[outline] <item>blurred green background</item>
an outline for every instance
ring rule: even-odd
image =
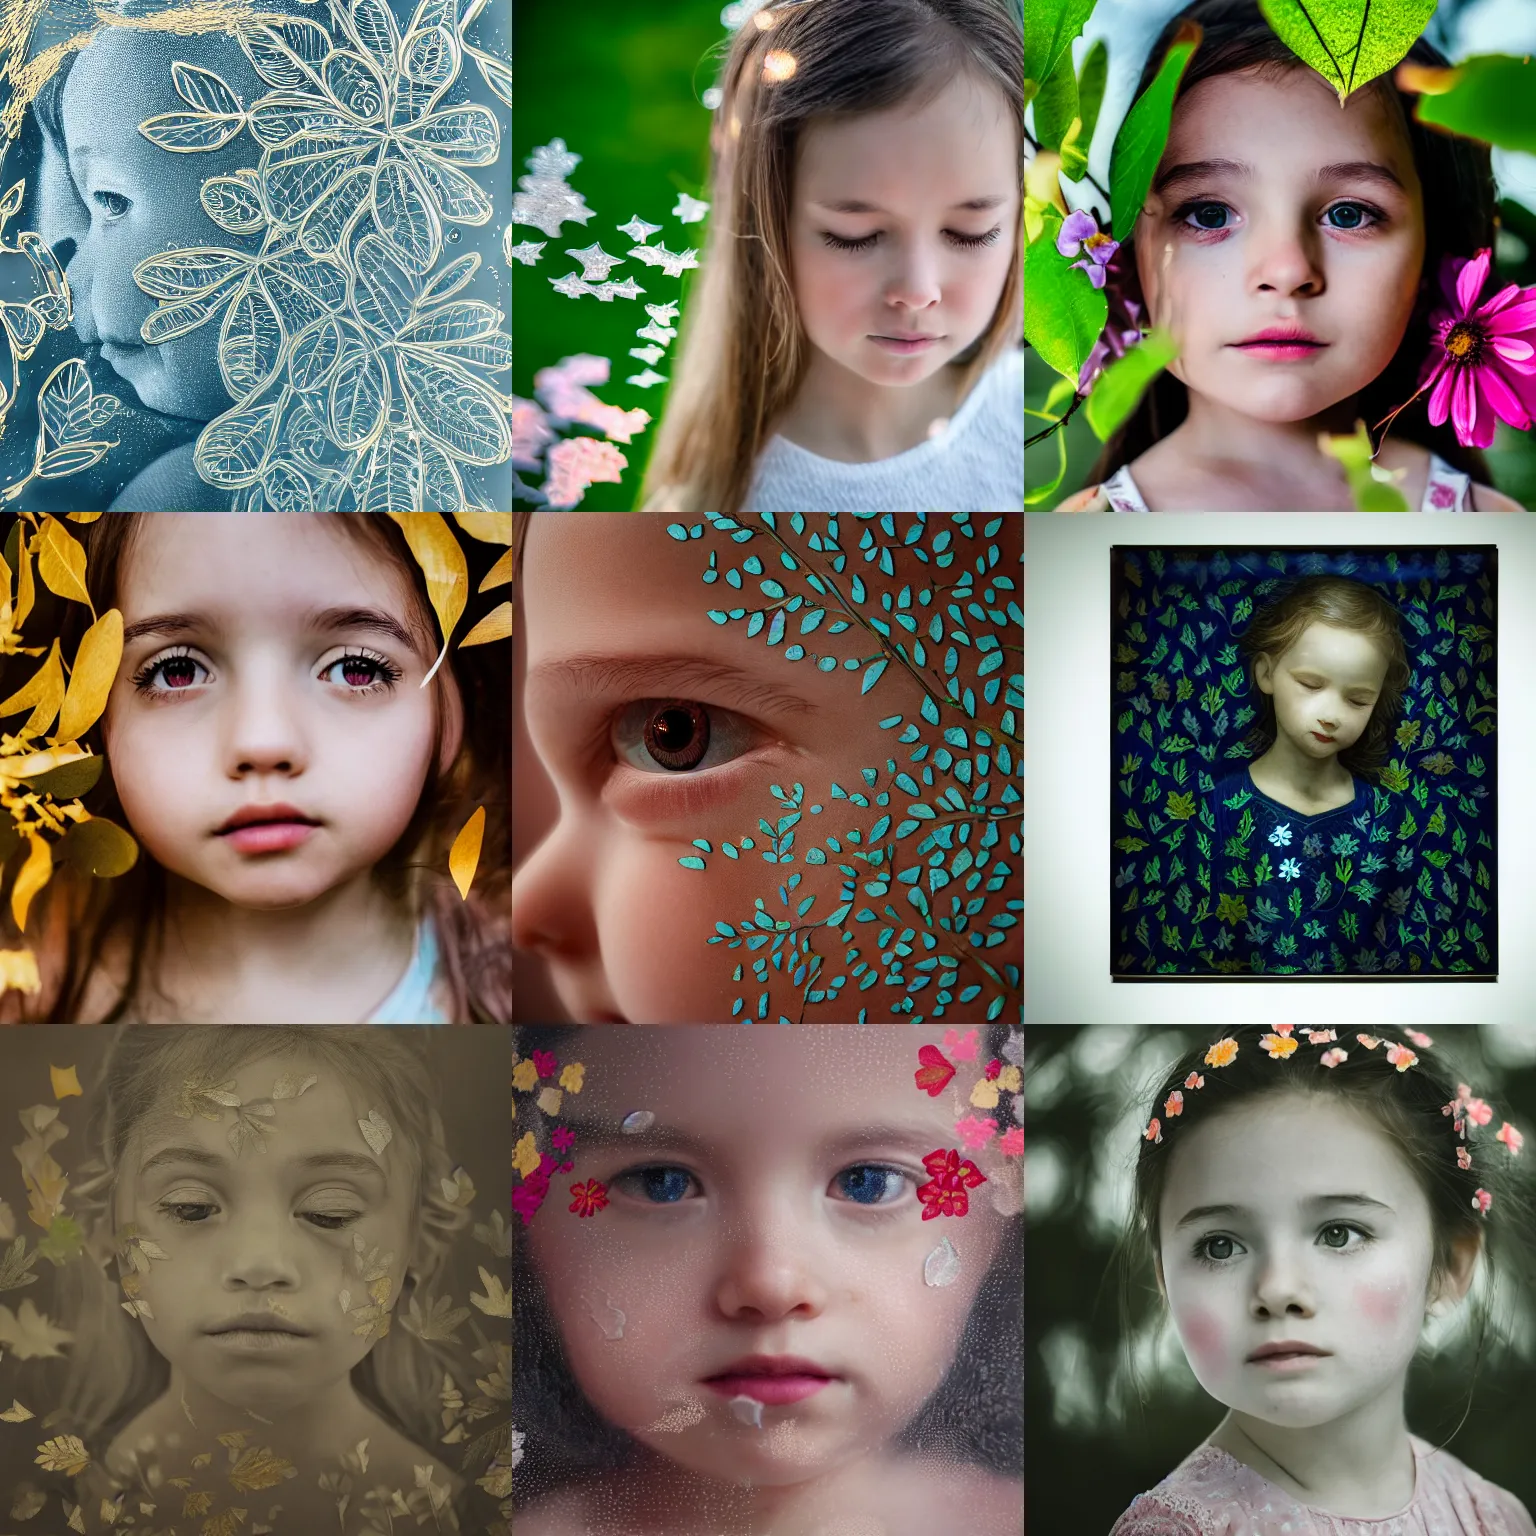
[[[1138,1493],[1154,1487],[1217,1426],[1226,1411],[1195,1382],[1171,1327],[1153,1327],[1163,1311],[1153,1297],[1136,1300],[1142,1323],[1123,1333],[1115,1248],[1130,1208],[1131,1178],[1150,1099],[1162,1076],[1184,1050],[1219,1038],[1221,1028],[1037,1026],[1026,1031],[1026,1478],[1029,1536],[1104,1536]],[[1527,1249],[1524,1268],[1502,1292],[1502,1338],[1491,1328],[1484,1356],[1474,1369],[1474,1342],[1453,1328],[1431,1329],[1408,1378],[1407,1415],[1410,1431],[1447,1450],[1536,1510],[1536,1462],[1529,1453],[1536,1414],[1529,1401],[1535,1310]],[[1432,1027],[1435,1049],[1465,1082],[1528,1135],[1536,1118],[1536,1035],[1526,1027]],[[1493,1212],[1516,1216],[1507,1188]],[[1127,1365],[1132,1360],[1143,1397],[1138,1408]]]
[[[650,412],[652,425],[629,444],[616,445],[629,463],[621,484],[595,483],[580,504],[582,510],[633,510],[668,385],[639,388],[624,381],[649,366],[628,351],[651,344],[633,333],[649,321],[644,305],[679,301],[681,314],[697,269],[671,279],[659,268],[628,259],[611,271],[612,282],[632,277],[646,292],[636,300],[563,297],[549,281],[582,268],[564,251],[599,244],[608,255],[623,255],[633,243],[616,228],[635,216],[663,228],[648,242],[675,251],[704,250],[709,221],[685,225],[672,214],[681,192],[708,200],[709,139],[712,117],[700,100],[714,79],[730,35],[720,18],[724,0],[669,0],[642,5],[630,0],[589,0],[579,7],[550,0],[519,0],[513,12],[514,107],[512,117],[514,180],[528,174],[527,156],[558,136],[581,161],[566,179],[596,214],[586,224],[566,222],[558,238],[529,225],[514,225],[513,243],[547,242],[533,267],[513,261],[513,394],[533,400],[534,374],[570,355],[592,353],[610,359],[610,381],[592,390],[604,403]],[[669,342],[654,371],[670,379],[680,337]]]

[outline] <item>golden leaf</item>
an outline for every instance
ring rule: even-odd
[[[512,631],[512,605],[507,600],[486,614],[459,642],[460,649],[510,638]]]
[[[13,885],[11,897],[11,910],[18,929],[24,931],[31,900],[47,885],[52,873],[53,865],[49,844],[29,829],[26,835],[31,849]]]
[[[66,1522],[71,1529],[85,1536],[86,1528],[84,1523],[82,1506],[69,1504],[65,1501]]]
[[[33,1413],[13,1398],[13,1403],[10,1409],[0,1413],[0,1421],[11,1423],[19,1423],[34,1417]]]
[[[55,1100],[61,1100],[65,1097],[82,1095],[83,1091],[79,1083],[76,1067],[72,1065],[64,1068],[50,1066],[50,1074]]]
[[[32,713],[19,732],[23,736],[36,736],[46,732],[63,704],[65,685],[58,642],[55,638],[47,658],[37,672],[21,689],[0,704],[0,716],[16,713],[25,708],[32,708]]]
[[[14,989],[34,996],[40,989],[40,977],[35,955],[29,948],[0,950],[0,993]]]
[[[562,1091],[553,1087],[545,1087],[538,1095],[536,1102],[541,1112],[552,1117],[559,1114],[563,1097]]]
[[[233,1080],[215,1086],[209,1079],[189,1078],[182,1083],[174,1109],[176,1116],[187,1120],[195,1115],[213,1122],[222,1121],[222,1108],[240,1108],[241,1101],[234,1092],[235,1084]]]
[[[121,1512],[122,1502],[125,1495],[120,1495],[116,1501],[111,1501],[103,1497],[101,1501],[99,1514],[102,1521],[109,1525],[115,1524]]]
[[[406,1314],[402,1321],[407,1331],[428,1342],[452,1340],[457,1330],[470,1315],[469,1308],[454,1309],[449,1298],[440,1295],[434,1300],[429,1310],[423,1313],[417,1298],[413,1296]]]
[[[22,1521],[33,1519],[46,1505],[46,1496],[42,1491],[30,1486],[25,1486],[16,1493],[10,1512],[11,1518]]]
[[[483,1488],[494,1497],[500,1498],[510,1496],[512,1489],[512,1469],[509,1463],[496,1462],[487,1473],[476,1479],[477,1485]]]
[[[515,1168],[525,1179],[541,1163],[541,1156],[536,1147],[534,1133],[530,1130],[520,1138],[515,1148],[512,1160]]]
[[[97,721],[104,709],[121,660],[123,626],[122,613],[114,607],[90,627],[80,643],[59,718],[57,736],[62,741],[76,740]]]
[[[379,1276],[369,1283],[368,1290],[374,1301],[378,1306],[383,1307],[388,1304],[392,1287],[392,1283],[388,1274]]]
[[[486,1290],[485,1296],[475,1292],[470,1293],[470,1301],[486,1315],[510,1318],[512,1299],[510,1292],[498,1277],[493,1275],[482,1266],[477,1266],[480,1279]]]
[[[229,1449],[238,1450],[245,1447],[249,1432],[242,1430],[238,1430],[219,1434],[216,1438],[217,1442]],[[232,1463],[235,1458],[231,1458]]]
[[[525,1059],[516,1063],[513,1070],[512,1079],[513,1087],[521,1091],[530,1091],[538,1081],[538,1077],[536,1064],[530,1059]]]
[[[35,603],[35,584],[32,567],[35,541],[28,539],[24,530],[19,538],[20,556],[20,572],[17,591],[16,609],[13,618],[14,625],[19,629],[26,621]]]
[[[190,1464],[195,1469],[202,1469],[207,1467],[212,1461],[212,1456],[211,1451],[192,1456]]]
[[[512,518],[509,512],[457,511],[454,516],[459,525],[472,537],[480,541],[510,545],[512,540]]]
[[[357,1123],[366,1142],[377,1157],[381,1157],[385,1148],[392,1139],[393,1133],[387,1122],[376,1108],[371,1108],[366,1120],[359,1120]]]
[[[228,1474],[230,1482],[236,1491],[247,1492],[275,1486],[285,1480],[297,1476],[297,1468],[267,1447],[248,1449]]]
[[[467,599],[468,573],[465,557],[458,540],[439,512],[388,513],[400,527],[427,581],[429,596],[442,633],[443,648],[423,682],[430,681],[445,657],[452,632],[462,614]]]
[[[239,1529],[245,1522],[248,1512],[243,1508],[232,1507],[205,1522],[202,1527],[203,1536],[237,1536]]]
[[[478,588],[478,592],[483,593],[496,587],[509,584],[512,579],[512,552],[510,547],[490,569]]]
[[[308,1089],[318,1083],[318,1076],[312,1073],[301,1080],[297,1073],[285,1073],[275,1082],[271,1097],[274,1101],[300,1097]]]
[[[52,516],[45,518],[37,541],[38,571],[46,585],[58,596],[83,603],[94,611],[86,585],[86,558],[83,546]]]
[[[50,1472],[61,1472],[71,1477],[79,1476],[90,1463],[90,1455],[79,1436],[67,1435],[53,1438],[38,1446],[35,1463]]]
[[[196,1516],[205,1514],[212,1508],[213,1494],[207,1491],[194,1491],[186,1493],[182,1512],[184,1516]],[[212,1458],[204,1456],[204,1466]]]
[[[467,897],[479,860],[486,821],[486,813],[483,805],[477,807],[456,836],[449,855],[450,873],[463,901]]]
[[[102,517],[102,512],[75,512],[65,514],[68,519],[84,524],[92,522]]]
[[[16,1314],[12,1314],[9,1308],[0,1305],[0,1343],[9,1344],[17,1359],[29,1359],[63,1355],[59,1345],[74,1342],[74,1333],[55,1327],[45,1314],[39,1313],[30,1299],[22,1299]]]

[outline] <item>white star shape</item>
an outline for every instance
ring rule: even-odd
[[[697,259],[698,251],[693,249],[680,253],[670,253],[661,246],[662,259],[659,263],[668,277],[679,277],[684,269],[696,269],[699,264]]]
[[[666,343],[677,336],[676,330],[660,326],[654,321],[636,331],[637,336],[659,343]]]
[[[674,216],[686,224],[701,222],[709,212],[710,206],[708,202],[695,199],[684,193],[680,193],[677,204],[673,211]]]
[[[629,355],[637,358],[648,365],[653,365],[662,359],[666,352],[661,346],[652,346],[629,349]]]
[[[666,382],[666,377],[658,374],[648,368],[644,372],[627,377],[627,382],[642,388],[649,388],[659,383]]]
[[[536,148],[526,162],[537,176],[563,180],[580,163],[582,156],[568,152],[563,138],[555,138],[548,145]]]
[[[551,284],[558,293],[574,299],[595,291],[576,273],[570,273],[558,279],[550,279]]]
[[[659,265],[662,259],[658,249],[647,245],[638,245],[631,248],[628,253],[628,257],[648,265]]]
[[[546,242],[536,242],[526,241],[509,248],[510,255],[509,259],[515,259],[526,265],[532,265],[536,263],[545,246]]]
[[[635,215],[627,224],[617,226],[619,232],[624,233],[638,244],[643,244],[651,234],[658,232],[663,226],[650,224]]]
[[[596,243],[584,249],[569,249],[564,253],[582,262],[583,268],[583,280],[589,283],[601,282],[607,279],[613,267],[623,261],[623,257],[611,256],[602,250],[600,243]]]
[[[533,225],[551,237],[559,237],[564,221],[584,223],[595,216],[595,211],[586,207],[583,194],[576,193],[564,183],[523,176],[519,181],[524,190],[513,196],[513,223]]]
[[[677,317],[679,305],[677,301],[669,301],[665,304],[645,306],[648,315],[659,324],[665,326],[671,324]]]
[[[606,285],[613,296],[631,300],[647,291],[639,286],[632,276],[619,283],[610,283]]]

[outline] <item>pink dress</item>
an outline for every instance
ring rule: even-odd
[[[1202,1445],[1153,1490],[1138,1497],[1116,1523],[1109,1536],[1536,1536],[1530,1514],[1516,1497],[1479,1476],[1451,1454],[1411,1436],[1416,1462],[1416,1485],[1410,1504],[1393,1515],[1371,1519],[1338,1516],[1297,1503],[1288,1493],[1218,1448]]]

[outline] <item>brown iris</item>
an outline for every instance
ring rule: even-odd
[[[647,718],[643,735],[644,746],[656,763],[669,770],[681,771],[695,768],[707,753],[710,737],[709,715],[703,706],[690,701],[673,701],[662,705]]]

